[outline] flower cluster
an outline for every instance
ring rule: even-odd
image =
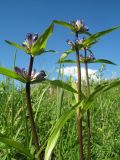
[[[67,44],[74,50],[77,46],[83,45],[81,44],[83,43],[85,39],[83,37],[82,39],[78,39],[73,42],[69,40],[67,40]]]
[[[45,80],[46,74],[44,70],[39,71],[41,72],[36,72],[36,70],[33,70],[31,74],[31,76],[29,76],[27,70],[26,72],[25,68],[20,69],[19,67],[15,67],[15,71],[19,76],[23,78],[29,82],[41,82]]]
[[[22,46],[30,52],[31,49],[33,45],[34,45],[38,38],[38,34],[37,33],[33,34],[29,33],[26,35],[26,37],[23,43],[22,42]]]
[[[80,56],[80,60],[83,62],[87,62],[91,60],[95,60],[94,54],[91,52],[91,54],[90,52],[88,56],[86,56],[86,57],[81,54]]]
[[[75,22],[76,21],[71,21],[70,23],[74,28],[75,31],[79,33],[81,33],[85,32],[89,30],[87,26],[86,27],[83,21],[84,20],[78,20]]]

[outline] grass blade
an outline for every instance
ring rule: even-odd
[[[25,149],[23,145],[11,139],[5,137],[1,135],[0,136],[0,142],[1,142],[16,149],[17,150],[22,154],[30,158],[31,160],[34,159],[33,154],[32,156],[26,148]]]

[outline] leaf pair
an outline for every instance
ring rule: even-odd
[[[103,63],[107,64],[116,65],[114,62],[104,59],[96,59],[92,60],[87,60],[87,63]],[[63,63],[76,64],[77,62],[73,60],[67,59],[69,60],[59,60],[58,63],[62,64]],[[81,60],[80,61],[81,63],[85,63]]]
[[[64,21],[62,21],[54,20],[53,23],[60,25],[69,29],[73,32],[77,32],[76,31],[73,25]],[[80,33],[86,34],[90,36],[91,34],[89,32],[85,31]]]

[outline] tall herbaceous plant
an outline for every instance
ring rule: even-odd
[[[58,127],[60,132],[60,130],[65,122],[73,115],[73,110],[77,109],[77,124],[78,132],[79,146],[79,150],[80,160],[84,159],[83,148],[83,143],[82,124],[82,116],[86,109],[87,111],[87,121],[88,149],[88,159],[90,159],[90,112],[89,110],[91,97],[93,101],[93,96],[96,96],[105,86],[106,88],[108,84],[103,85],[95,90],[94,92],[96,93],[90,93],[90,85],[88,71],[88,63],[104,63],[108,64],[117,65],[116,64],[108,60],[102,59],[95,59],[95,58],[91,50],[91,47],[98,42],[100,37],[109,33],[119,28],[120,26],[119,26],[112,28],[99,32],[92,34],[89,32],[89,28],[84,24],[83,20],[72,21],[69,23],[62,21],[54,20],[54,23],[60,25],[69,29],[74,33],[74,41],[68,40],[67,41],[68,45],[70,46],[70,50],[65,51],[60,58],[58,62],[59,63],[61,63],[66,64],[64,63],[72,64],[70,63],[76,64],[77,68],[77,89],[78,93],[77,97],[76,104],[73,108],[60,118],[56,124],[56,127]],[[56,135],[51,135],[48,141],[48,144],[46,149],[45,160],[50,159],[47,157],[49,157],[56,143],[58,136],[58,132],[55,128],[51,131]],[[86,95],[83,94],[81,88],[82,88],[81,83],[81,63],[85,63],[86,83]],[[66,59],[70,53],[71,53],[74,52],[76,60]],[[62,123],[63,118],[64,119],[64,123]],[[55,140],[56,137],[56,142]],[[54,138],[54,143],[53,141]]]
[[[69,23],[61,21],[54,20],[50,25],[43,33],[40,37],[38,34],[28,33],[25,39],[22,44],[22,45],[12,42],[6,40],[6,42],[16,48],[20,49],[28,55],[30,59],[28,66],[28,70],[25,70],[23,66],[17,67],[19,66],[14,66],[14,71],[0,66],[0,73],[9,77],[17,80],[25,84],[26,99],[27,109],[29,116],[30,131],[32,132],[32,138],[35,149],[34,153],[30,153],[29,147],[27,148],[20,143],[4,136],[5,135],[0,135],[0,141],[10,146],[11,146],[30,159],[41,159],[49,160],[52,152],[55,146],[60,135],[60,131],[68,119],[69,119],[77,112],[77,127],[78,131],[79,149],[80,160],[84,160],[83,144],[82,123],[82,118],[83,114],[87,112],[87,117],[88,139],[88,159],[90,159],[90,113],[89,109],[92,105],[92,103],[97,96],[98,96],[101,91],[104,92],[120,84],[119,80],[110,83],[108,82],[101,84],[95,88],[91,94],[90,91],[90,85],[88,71],[88,63],[104,63],[116,65],[114,63],[108,60],[100,59],[95,59],[95,58],[91,50],[91,47],[98,42],[98,38],[115,30],[119,28],[120,26],[116,27],[93,34],[90,33],[88,27],[87,28],[82,20],[72,21]],[[51,131],[50,135],[47,141],[47,147],[45,143],[42,147],[40,143],[42,139],[38,135],[37,130],[37,126],[36,124],[31,101],[31,84],[41,83],[53,85],[69,91],[77,97],[75,104],[65,113],[59,117],[58,116],[56,122]],[[76,64],[77,68],[77,83],[76,81],[77,89],[73,85],[73,87],[69,84],[60,80],[49,80],[44,70],[38,71],[38,72],[33,68],[34,60],[37,56],[43,54],[47,52],[56,52],[53,50],[46,50],[46,45],[49,38],[53,33],[53,29],[56,24],[58,24],[68,28],[74,33],[74,41],[68,40],[67,42],[70,47],[70,49],[64,52],[60,59],[59,59],[58,63],[72,63]],[[81,80],[81,63],[85,63],[86,79],[86,95],[84,95],[82,91]],[[70,53],[74,52],[76,60],[66,59]],[[41,154],[42,150],[44,154]]]
[[[28,66],[28,70],[24,70],[26,69],[22,66],[22,67],[15,66],[13,71],[3,67],[0,67],[0,74],[2,74],[14,79],[18,80],[23,83],[25,83],[26,98],[27,108],[29,116],[29,122],[31,126],[32,137],[35,147],[35,151],[34,155],[31,155],[28,149],[27,149],[19,143],[15,141],[10,140],[10,142],[14,142],[9,144],[9,139],[7,139],[7,144],[19,150],[19,152],[32,159],[34,159],[35,155],[36,154],[37,154],[37,158],[40,159],[44,157],[41,157],[39,151],[41,148],[40,141],[40,137],[38,137],[37,128],[36,124],[34,120],[34,116],[31,101],[31,89],[30,85],[38,83],[46,83],[60,87],[70,91],[73,92],[77,93],[78,92],[67,84],[59,80],[49,80],[46,78],[47,76],[44,70],[42,70],[38,72],[37,73],[35,69],[33,69],[34,60],[36,56],[43,54],[47,52],[56,52],[53,50],[46,50],[46,44],[48,40],[48,38],[52,35],[54,27],[54,25],[52,22],[51,25],[45,30],[41,36],[38,36],[38,34],[29,33],[27,34],[25,39],[22,44],[23,45],[20,45],[16,43],[5,40],[7,43],[25,52],[29,57],[30,58]],[[4,140],[3,142],[5,143],[6,141]]]

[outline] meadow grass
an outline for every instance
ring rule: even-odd
[[[93,104],[90,109],[91,117],[91,160],[120,160],[120,126],[119,128],[120,120],[120,99],[119,88],[115,88],[105,93],[101,93],[99,97],[95,99]],[[27,112],[25,100],[25,93],[24,86],[16,86],[13,81],[6,77],[3,82],[0,83],[0,133],[8,137],[21,143],[33,153],[36,150],[32,144],[32,136],[29,123],[28,122],[29,117]],[[36,121],[38,136],[40,140],[40,143],[43,149],[42,153],[44,154],[45,149],[51,128],[53,127],[57,119],[64,113],[71,108],[72,104],[72,93],[65,91],[62,89],[55,88],[45,84],[43,85],[34,85],[31,87],[32,93],[32,102],[35,120]],[[76,115],[67,122],[61,131],[60,137],[52,155],[52,160],[79,160],[79,146],[76,126],[77,122]],[[0,160],[26,160],[26,157],[13,148],[6,145],[0,142]],[[84,154],[84,159],[87,160],[87,136],[86,117],[86,113],[83,116],[83,132]],[[95,84],[93,83],[92,88]]]

